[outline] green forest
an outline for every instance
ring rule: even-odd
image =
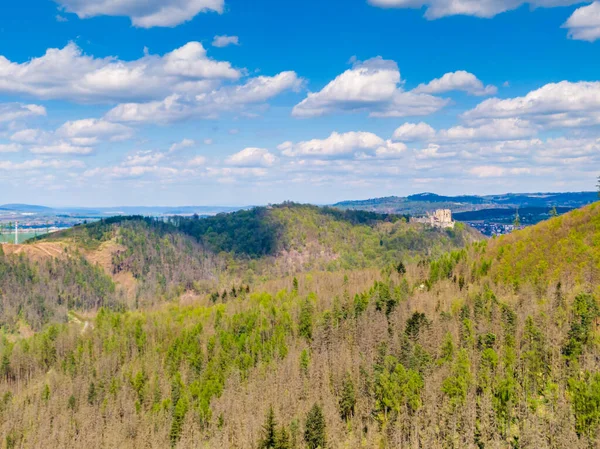
[[[163,221],[141,217],[119,217],[77,227],[33,241],[30,246],[59,243],[65,246],[64,256],[31,260],[25,255],[0,255],[2,337],[0,343],[0,444],[5,448],[66,448],[70,447],[307,449],[370,448],[596,448],[600,443],[600,202],[506,236],[487,240],[466,226],[447,231],[408,222],[407,217],[286,204],[205,218],[184,216]]]

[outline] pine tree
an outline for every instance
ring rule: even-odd
[[[262,432],[263,434],[258,446],[259,449],[276,449],[277,439],[277,425],[274,412],[272,405],[268,410],[265,424],[264,424]]]
[[[291,442],[290,435],[288,431],[285,426],[282,426],[278,432],[276,442],[275,449],[291,449]]]
[[[356,398],[354,384],[350,375],[347,373],[343,380],[341,394],[339,401],[340,412],[341,418],[347,421],[352,418],[355,408],[356,402]]]
[[[173,411],[173,417],[171,427],[170,434],[169,434],[172,447],[175,447],[177,443],[181,437],[181,433],[183,426],[183,422],[188,408],[188,404],[185,396],[182,396],[177,403]]]
[[[302,302],[299,319],[299,334],[308,340],[312,340],[313,328],[313,316],[312,318],[313,311],[313,307],[309,298]]]
[[[91,406],[92,405],[95,403],[97,395],[96,388],[94,382],[91,382],[89,386],[88,393],[88,402]]]
[[[318,404],[314,404],[307,416],[304,435],[304,439],[308,448],[309,449],[325,449],[326,445],[326,425],[324,415],[322,409]]]

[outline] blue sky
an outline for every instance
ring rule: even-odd
[[[290,200],[319,203],[430,191],[446,194],[592,190],[600,170],[600,2],[565,0],[342,0],[296,2],[224,0],[34,0],[25,4],[11,1],[0,21],[0,184],[5,202],[90,206],[145,205],[248,205]]]

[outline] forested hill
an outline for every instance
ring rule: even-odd
[[[438,257],[425,251],[412,262],[400,260],[384,269],[362,269],[301,273],[226,291],[223,295],[208,295],[189,305],[178,304],[131,311],[101,309],[90,324],[51,325],[31,338],[18,339],[0,338],[0,434],[5,448],[58,447],[301,449],[331,448],[497,448],[590,449],[600,444],[600,341],[597,267],[600,205],[596,204],[503,238],[478,242]],[[168,269],[170,241],[175,236],[183,247],[202,248],[209,244],[176,230],[186,221],[168,224],[132,219],[82,227],[62,236],[99,251],[116,237],[124,255],[127,251],[125,235],[149,242]],[[309,220],[332,220],[353,238],[355,232],[376,233],[378,248],[386,248],[380,227],[408,226],[393,219],[356,224],[307,208],[293,206],[254,211],[262,217],[317,215]],[[286,221],[281,218],[277,242],[286,241]],[[247,256],[248,264],[272,258]],[[273,251],[290,251],[294,243],[287,243]]]
[[[210,218],[176,217],[166,221],[136,216],[110,218],[41,237],[27,245],[6,245],[6,254],[0,251],[0,324],[10,333],[29,328],[39,330],[48,322],[67,322],[69,310],[81,312],[98,310],[102,306],[114,309],[132,309],[178,300],[183,296],[198,298],[233,288],[246,288],[260,280],[274,279],[300,272],[325,270],[381,268],[423,257],[435,257],[480,238],[477,233],[460,225],[456,230],[442,231],[423,225],[406,223],[406,217],[292,204],[285,204],[218,215]]]
[[[531,288],[538,298],[557,288],[566,288],[570,290],[594,291],[600,283],[600,201],[583,208],[507,235],[481,242],[466,249],[447,254],[432,264],[431,278],[462,277],[467,281],[480,277],[508,286],[516,291],[523,287]]]
[[[140,217],[116,217],[77,227],[41,238],[41,241],[58,241],[69,242],[92,252],[111,240],[119,245],[112,257],[113,270],[129,270],[138,278],[142,278],[157,265],[163,272],[178,264],[183,254],[186,267],[193,265],[191,258],[200,258],[207,266],[243,270],[246,276],[254,274],[278,276],[309,269],[326,270],[382,267],[388,264],[417,257],[436,257],[449,250],[461,247],[482,237],[476,232],[459,224],[455,230],[438,230],[425,225],[408,223],[406,216],[386,215],[362,211],[342,211],[330,208],[285,203],[277,206],[261,207],[205,218],[195,217],[173,217],[166,221]],[[209,274],[217,276],[215,272],[196,276],[196,280],[206,279]],[[186,272],[185,266],[179,271]]]

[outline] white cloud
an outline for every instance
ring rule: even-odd
[[[355,112],[364,111],[375,117],[391,117],[418,116],[431,114],[439,110],[447,104],[448,100],[443,99],[429,95],[405,91],[400,87],[401,81],[400,73],[396,63],[377,57],[364,62],[356,62],[352,68],[344,72],[329,83],[319,92],[311,93],[293,109],[293,115],[297,117],[311,117],[340,112]]]
[[[182,141],[175,143],[170,146],[169,151],[171,153],[187,148],[192,147],[196,145],[195,141],[191,139],[183,139]]]
[[[568,36],[573,39],[592,42],[600,38],[600,2],[596,1],[588,6],[581,7],[575,10],[563,26],[563,27],[568,28]]]
[[[266,149],[249,147],[244,149],[243,150],[228,157],[225,162],[228,165],[240,167],[268,167],[273,165],[277,158]]]
[[[205,165],[207,161],[205,157],[203,156],[197,156],[187,162],[187,166],[192,167],[198,167],[203,166]]]
[[[35,170],[44,168],[59,169],[83,168],[85,165],[80,161],[70,160],[72,161],[54,160],[47,160],[35,159],[17,163],[10,161],[0,161],[0,170]]]
[[[113,57],[101,58],[85,55],[77,45],[72,43],[61,49],[48,49],[44,55],[22,63],[12,62],[0,55],[0,93],[25,94],[44,99],[62,99],[83,102],[107,103],[117,101],[141,101],[162,98],[174,92],[183,93],[197,93],[213,89],[221,80],[236,80],[243,74],[238,70],[233,68],[229,62],[216,61],[207,57],[205,48],[198,42],[191,42],[162,56],[147,54],[139,59],[131,61],[123,61]]]
[[[207,138],[208,139],[204,139],[203,143],[206,145],[212,145],[214,143],[213,139]]]
[[[440,151],[441,146],[436,144],[430,143],[426,148],[417,151],[415,155],[417,159],[437,159],[452,158],[456,157],[457,153],[456,151]]]
[[[216,35],[213,40],[212,45],[212,46],[221,48],[224,47],[231,45],[239,45],[239,40],[238,36]]]
[[[12,143],[10,144],[0,144],[0,153],[10,153],[19,152],[22,148],[23,147],[19,144]]]
[[[206,172],[208,176],[221,178],[218,180],[226,183],[235,182],[241,178],[257,178],[266,177],[269,173],[267,169],[255,167],[207,167]]]
[[[143,1],[135,0],[56,0],[65,11],[75,13],[82,19],[103,15],[114,16],[125,16],[130,18],[133,25],[141,28],[162,27],[173,27],[190,20],[202,12],[213,11],[222,14],[224,6],[224,0],[147,0]]]
[[[147,165],[155,165],[159,163],[165,156],[163,153],[150,151],[139,151],[134,154],[127,156],[121,165],[128,167]]]
[[[467,122],[476,123],[482,119],[497,118],[525,118],[533,123],[546,127],[576,127],[600,124],[600,82],[563,82],[548,84],[536,90],[529,92],[526,96],[506,99],[493,98],[484,101],[472,110],[466,112],[462,116]]]
[[[490,95],[495,95],[498,89],[492,85],[485,86],[476,76],[471,73],[464,71],[455,71],[457,72],[447,73],[440,78],[433,80],[426,84],[421,84],[412,91],[418,93],[438,94],[453,91],[463,91],[471,95],[479,96]]]
[[[438,134],[438,140],[459,140],[474,141],[497,140],[516,140],[530,137],[536,134],[537,130],[531,123],[525,120],[509,118],[511,119],[493,119],[483,123],[475,127],[456,126],[446,130],[441,130]]]
[[[120,104],[107,113],[106,118],[110,121],[148,123],[169,123],[184,120],[191,117],[208,118],[216,118],[221,113],[239,110],[249,105],[262,103],[288,90],[296,90],[301,86],[303,81],[293,72],[283,72],[273,77],[263,76],[250,79],[244,84],[236,86],[227,86],[193,97],[174,94],[161,101],[156,101],[144,103],[132,103]]]
[[[433,139],[435,137],[436,133],[435,129],[428,124],[423,122],[418,123],[405,123],[395,130],[393,137],[395,140],[408,142],[413,141],[421,141]]]
[[[290,142],[285,142],[278,146],[283,155],[290,157],[301,157],[334,158],[370,155],[377,156],[383,158],[396,157],[406,150],[406,146],[402,143],[395,143],[389,140],[385,140],[375,134],[368,132],[350,132],[341,134],[334,131],[327,139],[315,139],[296,143]]]
[[[51,133],[38,129],[24,129],[14,133],[10,138],[14,142],[25,144],[39,144],[50,139]]]
[[[91,145],[97,143],[101,140],[120,141],[131,138],[134,131],[130,128],[121,124],[113,123],[100,119],[83,119],[81,120],[71,121],[67,122],[57,129],[56,134],[57,136],[77,141],[83,142],[87,145]]]
[[[36,116],[46,116],[46,109],[42,106],[32,104],[10,103],[0,104],[0,122],[9,122],[20,119]]]
[[[55,131],[47,131],[39,129],[25,129],[15,132],[10,139],[14,142],[29,146],[29,152],[40,154],[90,154],[94,149],[93,147],[103,142],[114,142],[121,141],[131,138],[134,130],[126,126],[117,123],[113,123],[100,119],[83,119],[65,123]]]
[[[182,173],[178,169],[170,167],[154,166],[147,166],[124,166],[102,167],[86,170],[83,174],[83,176],[89,178],[99,176],[103,178],[128,179],[129,178],[139,178],[145,175],[154,175],[160,178],[173,178],[178,176]]]
[[[52,144],[46,145],[32,146],[29,151],[35,154],[75,154],[84,155],[89,154],[93,152],[93,148],[84,146],[77,146],[67,142],[57,142]]]
[[[425,14],[426,18],[431,20],[443,17],[457,15],[464,15],[485,18],[491,18],[498,14],[515,9],[525,4],[529,4],[533,7],[551,7],[564,6],[581,3],[581,0],[475,0],[369,0],[369,4],[385,8],[418,8],[427,7]]]
[[[476,126],[468,127],[461,125],[442,130],[437,131],[427,124],[422,122],[418,124],[410,123],[405,123],[394,132],[393,139],[406,142],[415,141],[432,141],[439,142],[462,141],[470,141],[517,140],[527,138],[533,136],[537,133],[538,128],[526,120],[515,118],[506,118],[504,119],[491,119],[481,120],[477,122]]]
[[[477,166],[470,169],[469,172],[470,174],[480,178],[502,177],[509,175],[521,175],[528,174],[532,173],[532,169],[525,167],[521,167],[507,168],[499,166]]]

